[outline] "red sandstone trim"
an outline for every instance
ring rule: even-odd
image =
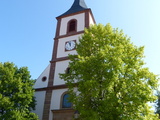
[[[79,14],[84,13],[88,11],[91,11],[91,9],[88,9],[74,13],[62,16],[58,17],[56,17],[57,20],[60,19],[70,16],[71,16]]]
[[[71,32],[71,33],[59,36],[57,36],[53,39],[58,39],[71,36],[80,34],[84,33],[84,29],[83,31],[73,32]]]
[[[43,91],[52,90],[61,89],[68,88],[66,84],[62,84],[64,85],[58,85],[50,87],[40,88],[35,89],[35,91]]]

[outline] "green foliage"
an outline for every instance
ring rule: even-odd
[[[160,117],[160,91],[157,91],[157,96],[158,98],[156,102],[156,113],[159,114]]]
[[[35,101],[33,95],[34,95],[34,91],[32,87],[34,83],[34,81],[30,79],[30,75],[28,70],[27,67],[23,67],[19,68],[17,67],[12,63],[7,62],[5,63],[0,63],[0,120],[36,120],[38,119],[36,115],[35,114],[30,112],[35,106]]]
[[[146,68],[142,65],[144,65],[143,59],[144,57],[143,53],[144,47],[138,47],[134,45],[130,42],[130,38],[125,35],[122,30],[114,29],[108,24],[104,26],[100,24],[92,26],[88,29],[86,29],[84,35],[80,38],[79,43],[76,48],[78,55],[68,55],[71,61],[69,64],[70,68],[70,73],[66,74],[60,74],[60,77],[66,81],[69,87],[69,91],[71,96],[70,99],[73,103],[76,110],[80,112],[80,119],[85,120],[157,120],[158,118],[156,114],[152,111],[150,109],[148,102],[153,102],[156,100],[156,96],[154,96],[153,92],[158,86],[157,82],[158,80],[157,76],[152,73]]]

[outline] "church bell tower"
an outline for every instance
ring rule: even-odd
[[[68,71],[68,67],[69,61],[68,54],[77,54],[76,49],[76,45],[79,41],[79,37],[84,33],[84,29],[89,27],[91,24],[95,24],[95,22],[91,9],[87,7],[84,0],[74,0],[74,2],[70,9],[61,15],[57,17],[56,16],[57,22],[57,26],[54,40],[54,44],[52,58],[49,65],[48,66],[37,79],[34,87],[35,89],[35,95],[37,102],[35,113],[37,113],[39,117],[40,120],[71,120],[74,116],[75,110],[72,109],[72,103],[68,102],[68,96],[69,96],[67,92],[68,89],[66,83],[65,85],[65,81],[59,78],[59,73],[63,73]]]

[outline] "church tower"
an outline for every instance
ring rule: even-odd
[[[76,51],[76,43],[78,43],[78,40],[80,36],[84,33],[84,29],[89,27],[91,24],[95,24],[95,22],[91,9],[87,7],[84,0],[74,0],[74,2],[70,9],[61,15],[57,17],[56,16],[57,21],[57,25],[56,32],[54,40],[54,44],[52,58],[49,65],[48,66],[37,79],[34,87],[35,89],[35,95],[37,102],[35,113],[38,115],[40,120],[71,120],[74,116],[75,110],[72,109],[72,103],[68,102],[68,95],[67,91],[68,89],[65,83],[65,81],[59,78],[59,73],[63,73],[68,71],[69,70],[68,65],[69,63],[68,54],[77,54]]]

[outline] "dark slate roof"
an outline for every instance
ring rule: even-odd
[[[85,10],[85,9],[89,9],[85,3],[85,1],[83,0],[75,0],[73,4],[70,9],[66,12],[59,16],[57,17],[59,17],[70,14],[74,13]]]

